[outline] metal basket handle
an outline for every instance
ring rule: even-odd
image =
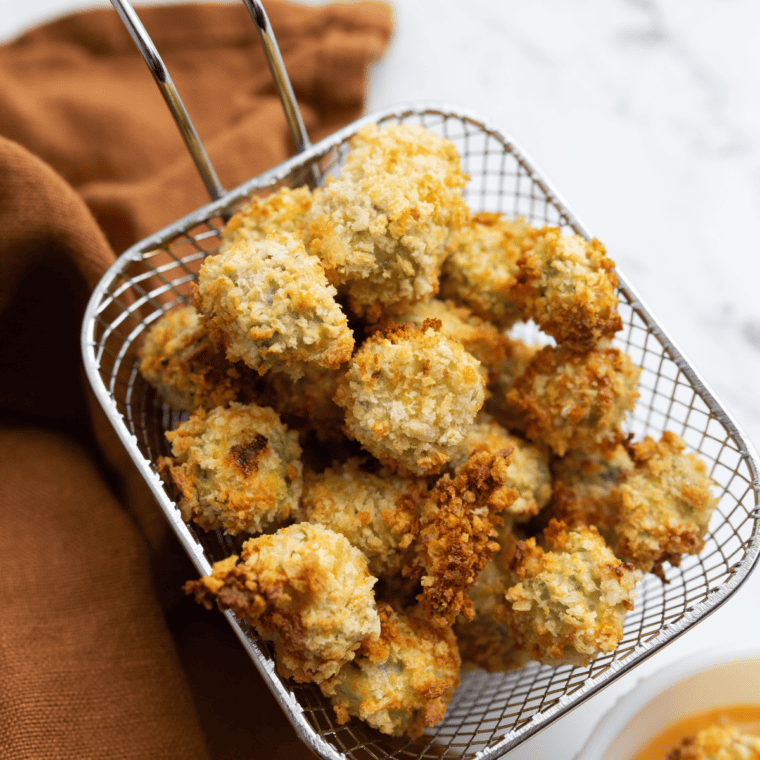
[[[135,42],[151,72],[168,107],[171,112],[212,200],[220,199],[225,193],[167,69],[145,28],[128,0],[110,0]],[[259,32],[270,69],[298,152],[302,151],[310,146],[308,135],[286,70],[273,31],[260,0],[244,0]]]

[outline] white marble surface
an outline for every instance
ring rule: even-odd
[[[760,247],[756,233],[760,224],[760,4],[755,0],[490,0],[396,0],[396,32],[388,52],[372,73],[369,108],[410,100],[443,100],[488,118],[519,141],[636,286],[640,294],[750,438],[760,443],[760,401],[754,390],[760,371]],[[569,760],[577,753],[601,715],[641,677],[671,661],[729,643],[755,643],[760,637],[760,573],[755,573],[729,602],[696,628],[509,755],[512,760]],[[0,40],[8,40],[34,23],[92,3],[75,0],[0,0]]]

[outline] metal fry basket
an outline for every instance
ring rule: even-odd
[[[679,568],[667,568],[667,584],[651,574],[644,577],[634,609],[625,619],[624,637],[614,653],[598,657],[586,667],[547,667],[534,663],[518,671],[491,675],[477,668],[464,672],[444,721],[417,740],[388,738],[356,720],[338,726],[330,703],[314,685],[298,685],[278,678],[271,650],[248,625],[227,611],[227,618],[303,742],[320,757],[357,759],[462,757],[483,760],[500,757],[584,701],[701,621],[731,597],[753,569],[760,551],[757,464],[754,449],[644,305],[619,269],[620,312],[624,325],[615,342],[642,368],[639,400],[627,428],[638,439],[649,434],[657,439],[665,429],[679,434],[706,462],[721,498],[701,555],[686,557]],[[229,192],[223,192],[213,176],[206,184],[215,200],[127,250],[105,274],[90,298],[82,326],[82,346],[85,368],[97,398],[200,574],[209,574],[212,563],[236,551],[231,539],[220,531],[210,533],[185,523],[156,470],[157,458],[170,453],[164,434],[187,416],[168,407],[138,373],[138,349],[147,330],[166,311],[189,300],[191,286],[205,257],[217,249],[225,219],[251,196],[265,194],[279,187],[311,184],[340,166],[352,135],[365,123],[419,123],[453,141],[461,154],[464,170],[470,177],[465,199],[472,209],[522,216],[536,226],[550,225],[591,238],[589,233],[514,140],[474,116],[442,104],[413,103],[372,113],[310,148],[306,138],[299,155]]]

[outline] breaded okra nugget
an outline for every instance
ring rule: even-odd
[[[517,406],[526,417],[526,436],[532,440],[540,440],[549,445],[557,455],[562,456],[566,451],[600,443],[614,438],[618,433],[627,413],[632,411],[639,395],[637,386],[641,368],[635,366],[628,355],[613,347],[597,347],[582,353],[569,349],[564,343],[557,346],[547,346],[537,353],[507,395],[508,401]]]
[[[303,364],[309,362],[335,369],[350,358],[354,341],[345,316],[335,300],[336,291],[327,281],[318,259],[306,253],[302,242],[293,236],[284,235],[275,238],[236,243],[217,255],[208,257],[200,270],[195,300],[197,308],[206,315],[209,329],[213,336],[225,345],[228,359],[242,362],[262,374],[271,369],[285,371],[296,377],[301,376]]]
[[[456,342],[440,334],[440,321],[430,320],[420,329],[408,324],[375,333],[366,340],[354,355],[338,387],[334,401],[346,411],[345,432],[390,468],[403,474],[424,474],[437,471],[450,457],[460,443],[483,403],[485,383],[479,371],[479,363]]]
[[[473,604],[467,594],[492,554],[500,550],[496,529],[503,521],[500,516],[518,497],[517,490],[505,487],[512,449],[505,449],[494,455],[476,451],[459,470],[453,480],[447,473],[439,478],[422,507],[420,520],[421,528],[415,547],[415,553],[402,572],[409,578],[421,577],[423,592],[418,599],[435,625],[452,625],[460,611],[468,620],[474,616]]]
[[[414,738],[421,735],[426,727],[432,727],[442,721],[447,707],[459,682],[460,659],[455,638],[450,628],[441,628],[430,624],[420,609],[413,608],[403,613],[394,612],[389,605],[382,603],[377,606],[382,626],[379,641],[365,640],[353,661],[343,666],[337,675],[319,684],[322,692],[332,700],[339,725],[348,722],[350,716],[356,716],[383,733],[395,736],[407,735]]]
[[[516,284],[518,271],[517,261],[535,244],[539,231],[522,218],[510,219],[499,213],[481,212],[473,216],[469,222],[461,226],[452,233],[447,244],[449,255],[443,264],[440,291],[443,298],[453,299],[465,304],[480,317],[494,323],[503,329],[511,327],[515,322],[527,319],[524,308],[515,301],[512,291]]]
[[[394,324],[410,322],[421,328],[427,319],[436,319],[440,321],[442,334],[460,343],[464,349],[481,363],[487,382],[497,379],[512,357],[512,341],[492,324],[480,318],[466,307],[457,305],[451,301],[443,301],[433,298],[414,305],[411,309],[391,318]],[[389,325],[383,323],[382,330]]]
[[[140,352],[141,362],[139,368],[142,375],[174,409],[191,411],[201,406],[208,409],[227,404],[231,401],[251,401],[256,396],[257,378],[244,364],[233,364],[226,358],[223,346],[212,339],[200,315],[192,306],[186,305],[170,310],[150,326]]]
[[[545,549],[537,545],[534,537],[518,544],[511,570],[520,581],[507,592],[507,621],[517,647],[525,651],[531,659],[550,665],[570,664],[575,665],[585,664],[598,654],[614,651],[623,635],[623,621],[627,612],[633,608],[634,588],[643,575],[631,565],[618,560],[595,529],[581,526],[567,528],[564,523],[552,520],[544,533]]]
[[[352,659],[363,640],[376,640],[380,634],[380,622],[372,589],[376,581],[369,573],[364,556],[342,536],[317,525],[298,523],[280,530],[276,533],[251,539],[244,544],[240,563],[235,555],[214,564],[212,574],[185,585],[185,589],[210,610],[214,601],[221,610],[230,610],[254,626],[261,637],[274,642],[277,667],[280,674],[300,682],[319,682],[336,674],[345,663]]]
[[[165,434],[172,447],[173,456],[159,458],[159,472],[179,490],[180,497],[178,505],[184,520],[195,522],[207,530],[223,529],[230,534],[261,532],[267,526],[290,517],[298,505],[302,489],[301,449],[296,433],[288,431],[272,408],[233,403],[228,408],[218,407],[210,411],[199,409],[185,422]]]
[[[263,198],[254,197],[231,218],[222,231],[222,248],[226,248],[237,242],[249,242],[255,240],[263,240],[273,235],[278,235],[283,232],[288,233],[298,238],[303,238],[306,215],[312,203],[311,191],[306,187],[294,188],[282,187]]]
[[[330,282],[347,295],[352,312],[376,322],[383,314],[407,308],[414,302],[431,297],[437,292],[440,267],[445,255],[444,245],[451,228],[462,223],[469,214],[462,195],[466,180],[455,145],[420,126],[390,125],[379,129],[375,124],[361,129],[352,140],[350,152],[338,178],[329,178],[326,187],[315,191],[313,203],[308,215],[307,238],[308,251],[321,259]]]
[[[681,743],[668,754],[668,760],[760,760],[760,737],[743,732],[741,728],[734,726],[727,726],[715,724],[705,727],[692,736],[684,738]]]
[[[558,228],[543,228],[534,246],[518,260],[517,284],[513,290],[514,296],[528,315],[548,334],[560,342],[568,342],[581,349],[588,348],[601,339],[611,339],[622,327],[622,322],[617,310],[618,300],[616,293],[618,282],[614,269],[614,263],[606,254],[604,246],[597,240],[587,241],[577,235],[561,235]]]
[[[520,496],[511,504],[503,515],[512,517],[519,521],[525,520],[536,514],[550,502],[552,491],[548,452],[510,433],[486,414],[481,413],[474,424],[468,431],[456,454],[451,458],[450,466],[457,471],[474,452],[486,452],[492,456],[505,449],[513,450],[506,476],[505,488],[515,488]]]
[[[397,476],[382,469],[375,473],[363,470],[359,458],[351,458],[343,464],[335,464],[318,475],[307,470],[305,474],[303,496],[298,516],[300,520],[322,525],[343,535],[366,556],[371,574],[380,579],[396,575],[400,570],[419,531],[420,504],[428,492],[424,479]]]
[[[643,571],[662,575],[662,563],[667,562],[674,566],[679,566],[683,554],[698,554],[704,545],[708,524],[717,502],[710,489],[714,484],[708,475],[705,463],[695,453],[683,453],[686,444],[680,437],[666,430],[658,443],[649,437],[628,447],[636,469],[627,474],[619,489],[620,496],[616,551],[617,555],[631,562]]]

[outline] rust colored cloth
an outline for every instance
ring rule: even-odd
[[[206,192],[150,73],[114,11],[79,13],[34,30],[0,49],[0,614],[0,755],[4,758],[310,758],[222,616],[202,610],[179,591],[184,581],[197,575],[90,392],[81,367],[79,332],[87,295],[120,251],[206,202]],[[253,23],[241,5],[188,5],[139,9],[139,14],[168,67],[224,186],[230,188],[287,158],[294,150]],[[270,0],[265,4],[312,140],[328,134],[362,113],[368,66],[383,53],[392,28],[388,6],[367,2],[311,8]]]

